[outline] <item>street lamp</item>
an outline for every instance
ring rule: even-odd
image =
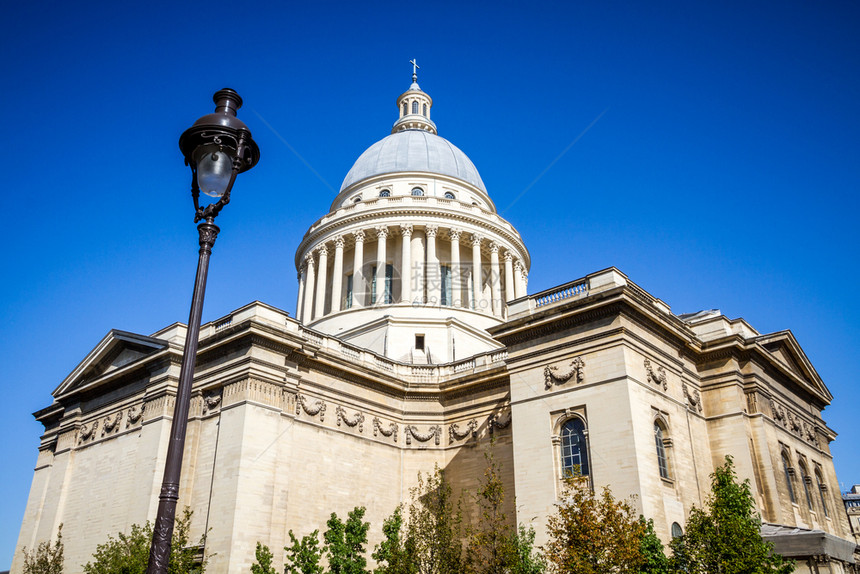
[[[191,191],[195,209],[195,223],[204,220],[198,225],[200,249],[186,338],[163,478],[148,565],[146,574],[166,574],[169,563],[170,549],[176,511],[192,384],[197,353],[199,333],[210,255],[219,230],[213,220],[230,200],[230,194],[237,174],[251,169],[259,161],[259,149],[246,125],[235,116],[243,100],[234,90],[225,88],[214,94],[215,112],[201,117],[180,136],[179,147],[192,171]],[[218,200],[203,207],[200,203],[200,192]]]

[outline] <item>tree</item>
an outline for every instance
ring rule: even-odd
[[[64,554],[64,548],[62,540],[62,523],[58,528],[56,539],[53,545],[48,541],[40,543],[34,550],[28,551],[24,546],[23,551],[24,564],[23,565],[23,574],[62,574],[63,570]]]
[[[255,553],[255,562],[251,567],[252,574],[277,574],[276,570],[272,565],[273,556],[271,550],[266,546],[257,541]]]
[[[643,562],[641,542],[646,527],[634,515],[631,505],[624,501],[616,501],[606,486],[600,496],[596,495],[589,487],[587,478],[574,478],[568,480],[562,499],[548,522],[548,534],[550,539],[545,548],[545,554],[553,572],[560,574],[637,574]]]
[[[419,574],[462,574],[462,518],[461,505],[453,500],[452,489],[442,470],[437,467],[434,472],[423,477],[419,473],[417,486],[411,490],[411,501],[409,508],[408,535],[407,539],[414,550],[414,563]]]
[[[509,574],[541,574],[547,570],[546,558],[534,547],[535,533],[534,529],[530,525],[527,529],[522,523],[513,534],[512,543],[514,558],[510,565]]]
[[[711,493],[704,509],[694,507],[689,514],[685,535],[672,542],[673,556],[672,563],[676,569],[693,574],[788,574],[794,570],[794,563],[773,552],[773,546],[762,539],[760,533],[761,519],[755,511],[755,506],[748,479],[739,484],[731,456],[726,456],[725,463],[711,475]]]
[[[153,525],[148,521],[144,526],[133,524],[129,534],[119,533],[116,538],[109,536],[106,543],[98,545],[93,557],[94,561],[88,563],[83,567],[85,574],[145,574],[152,539]],[[202,574],[205,570],[206,556],[199,563],[196,558],[198,547],[188,547],[188,535],[192,513],[187,507],[182,517],[176,519],[172,540],[168,569],[168,574]],[[201,546],[205,540],[205,534],[200,541]]]
[[[506,574],[516,558],[514,547],[514,536],[516,532],[508,520],[503,508],[505,496],[499,465],[495,461],[491,442],[490,449],[483,454],[487,463],[483,478],[473,498],[479,514],[476,523],[468,529],[467,566],[470,571],[483,574]]]
[[[644,525],[644,532],[641,541],[641,550],[643,558],[643,562],[639,572],[642,574],[669,574],[670,570],[670,563],[664,552],[664,547],[653,528],[653,519],[646,520],[641,515],[639,521]]]
[[[324,570],[320,563],[322,556],[322,548],[319,547],[318,530],[314,530],[311,534],[303,536],[299,542],[291,529],[288,534],[289,534],[291,545],[284,548],[287,553],[285,564],[285,574],[322,574]]]
[[[392,515],[384,520],[382,528],[384,538],[375,548],[372,557],[378,565],[373,574],[417,574],[418,570],[415,561],[414,537],[410,536],[404,539],[404,525],[402,507],[398,506]]]
[[[355,507],[348,515],[346,522],[338,518],[336,513],[332,513],[330,518],[327,522],[328,529],[324,534],[329,565],[329,571],[333,574],[369,574],[366,568],[365,547],[370,523],[362,522],[365,511],[365,507]]]

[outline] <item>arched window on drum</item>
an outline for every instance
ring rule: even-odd
[[[561,461],[562,477],[566,478],[582,476],[589,476],[590,472],[587,444],[586,439],[587,435],[584,423],[580,418],[571,418],[563,424],[560,435],[561,443]]]

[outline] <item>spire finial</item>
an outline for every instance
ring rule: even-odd
[[[410,62],[413,66],[413,71],[412,80],[413,82],[417,82],[417,71],[420,67],[417,64],[416,59],[413,58]]]

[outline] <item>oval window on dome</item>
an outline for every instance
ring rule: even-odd
[[[449,191],[444,193],[444,198],[449,199],[451,200],[456,199],[455,194]]]
[[[411,194],[413,196],[422,196],[424,195],[424,191],[421,187],[416,187],[412,189]]]
[[[391,194],[389,189],[384,189],[379,192],[379,197],[390,197]]]
[[[361,202],[362,199],[361,196],[354,196],[356,197],[352,198],[353,203],[357,203]]]

